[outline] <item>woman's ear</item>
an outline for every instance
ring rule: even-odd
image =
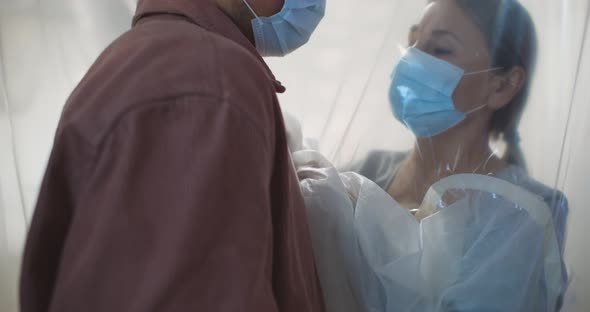
[[[418,34],[419,26],[416,24],[410,28],[408,36],[408,47],[410,47],[414,46],[414,45],[418,39]]]
[[[488,108],[494,111],[502,108],[510,103],[523,87],[527,78],[526,71],[520,66],[515,66],[507,72],[492,77],[491,88],[488,100]]]

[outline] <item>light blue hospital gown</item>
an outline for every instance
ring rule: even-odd
[[[550,286],[565,289],[568,280],[565,268],[561,260],[562,274],[561,285],[547,285],[541,274],[525,271],[537,261],[541,261],[542,230],[535,225],[525,211],[512,208],[511,203],[505,202],[500,198],[482,196],[479,200],[478,208],[473,218],[479,220],[462,235],[479,241],[467,241],[464,246],[464,257],[459,265],[459,278],[457,283],[443,292],[435,308],[420,307],[421,303],[416,303],[413,310],[430,309],[441,311],[554,311],[555,308],[544,306],[543,290]],[[551,210],[559,252],[563,255],[564,242],[568,209],[567,199],[562,193],[545,186],[531,179],[522,167],[510,166],[497,173],[496,177],[521,187],[541,198]],[[366,177],[385,190],[390,186],[401,163],[408,154],[384,151],[376,151],[370,153],[365,160],[352,166],[350,170]],[[388,302],[388,292],[395,292],[395,297],[400,299],[399,293],[405,290],[384,286],[375,297],[375,302]],[[522,298],[527,296],[537,298],[534,303],[529,301],[525,308]],[[538,279],[538,287],[530,287],[531,279]],[[382,306],[376,308],[370,311],[384,310]],[[485,308],[478,304],[485,300]],[[397,306],[394,302],[384,306]],[[561,306],[561,297],[556,305]],[[408,293],[406,297],[411,298],[412,294]],[[397,274],[395,271],[385,274]],[[384,277],[378,277],[382,282]],[[526,293],[533,291],[537,293]]]

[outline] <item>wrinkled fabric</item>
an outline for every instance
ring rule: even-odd
[[[535,195],[510,183],[496,178],[474,175],[453,176],[442,180],[431,188],[419,210],[435,209],[420,222],[373,182],[355,173],[340,173],[325,159],[315,151],[297,151],[294,155],[306,202],[317,264],[328,310],[337,312],[343,306],[347,307],[344,311],[555,311],[562,290],[561,277],[561,257],[549,208]],[[450,190],[456,199],[447,204],[441,198]]]
[[[565,247],[565,243],[567,219],[569,214],[569,207],[567,199],[564,194],[558,191],[541,184],[530,177],[523,168],[515,165],[511,165],[506,168],[498,172],[495,176],[500,179],[504,180],[519,186],[540,197],[547,204],[551,211],[554,223],[558,243],[562,254]],[[408,152],[376,151],[372,151],[366,158],[340,171],[349,171],[356,172],[374,182],[384,190],[389,189],[397,174],[398,169],[409,154]],[[564,285],[567,284],[567,277],[565,274],[563,280]],[[564,264],[564,273],[566,272]]]
[[[104,51],[72,94],[64,109],[27,241],[21,277],[21,303],[23,312],[186,311],[323,311],[322,295],[317,277],[301,191],[293,169],[276,92],[285,90],[276,81],[253,46],[231,21],[207,0],[144,0],[139,2],[133,28]]]

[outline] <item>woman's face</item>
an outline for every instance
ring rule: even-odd
[[[454,0],[439,0],[428,5],[420,23],[411,32],[409,37],[410,45],[431,55],[462,68],[466,73],[490,69],[490,57],[485,38],[479,29],[474,23],[457,4]],[[464,76],[453,95],[453,99],[456,107],[459,111],[466,112],[485,105],[489,91],[490,80],[493,75],[489,72]]]

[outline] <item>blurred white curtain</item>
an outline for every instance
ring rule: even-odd
[[[393,118],[388,101],[388,90],[391,72],[400,56],[399,47],[406,45],[409,27],[420,19],[421,12],[427,1],[379,0],[356,1],[352,0],[342,0],[328,7],[326,19],[310,44],[286,59],[270,59],[272,66],[278,79],[282,79],[288,90],[281,98],[283,107],[301,120],[304,133],[309,137],[318,138],[322,153],[335,162],[344,165],[373,149],[406,150],[412,148],[413,136]],[[564,191],[570,202],[570,210],[566,262],[572,276],[572,292],[568,294],[566,311],[590,311],[590,262],[590,246],[586,239],[590,212],[587,208],[590,197],[590,150],[588,142],[590,135],[590,90],[590,28],[588,24],[590,0],[520,0],[530,12],[535,22],[539,39],[538,63],[530,96],[520,127],[523,148],[531,176],[547,185]]]
[[[129,28],[136,0],[0,0],[0,311],[16,312],[16,284],[21,250],[26,230],[26,221],[31,215],[59,116],[68,95],[99,53],[116,37]],[[306,136],[319,139],[322,152],[328,157],[340,163],[346,163],[365,150],[373,148],[382,148],[403,150],[411,147],[413,137],[405,128],[394,120],[389,109],[387,94],[390,74],[400,55],[398,46],[405,45],[409,27],[418,21],[426,1],[386,0],[337,0],[329,3],[326,17],[309,44],[285,59],[267,59],[278,79],[283,81],[289,90],[281,98],[282,106],[301,121]],[[569,238],[566,252],[578,296],[570,311],[590,311],[590,298],[584,295],[590,293],[590,250],[585,240],[590,214],[586,208],[590,181],[590,151],[588,147],[590,107],[590,52],[588,26],[589,0],[523,0],[535,20],[539,37],[539,62],[531,97],[521,125],[522,143],[533,178],[565,191],[571,203]]]
[[[572,96],[573,103],[569,112],[566,137],[560,163],[559,188],[563,189],[568,196],[571,208],[569,221],[568,236],[566,246],[566,260],[572,276],[572,291],[570,301],[566,303],[572,311],[590,311],[590,257],[590,245],[588,241],[588,233],[590,214],[588,207],[590,202],[590,146],[589,142],[590,134],[590,83],[590,4],[586,3],[586,29],[583,38],[583,45],[578,57],[580,61],[575,77],[576,81]]]
[[[63,106],[69,94],[100,52],[115,38],[130,27],[134,0],[0,0],[0,311],[12,312],[17,310],[17,284],[21,252],[26,232],[26,227],[34,206],[39,186],[53,141],[54,132]]]
[[[330,6],[324,22],[309,44],[286,59],[269,59],[278,79],[282,79],[289,91],[280,99],[285,109],[300,119],[307,136],[319,138],[323,152],[333,160],[344,163],[368,148],[409,149],[414,138],[403,126],[394,120],[388,104],[388,90],[391,73],[400,56],[399,48],[406,46],[409,27],[418,22],[427,1],[369,0],[361,2],[350,0],[341,0]],[[535,22],[539,39],[539,58],[531,94],[520,128],[523,147],[531,173],[537,179],[551,186],[556,185],[561,154],[581,51],[589,0],[520,0],[530,12]]]

